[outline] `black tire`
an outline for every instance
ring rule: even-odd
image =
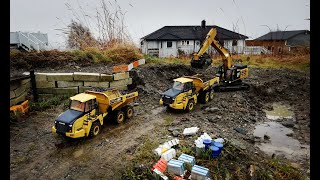
[[[189,112],[193,110],[194,108],[194,106],[195,104],[193,99],[190,99],[187,104],[186,109],[187,112]]]
[[[210,98],[210,94],[209,91],[204,91],[206,92],[202,92],[199,96],[199,101],[203,104],[207,104],[205,103],[209,102]]]
[[[134,110],[132,106],[129,105],[125,107],[125,118],[127,119],[131,119],[132,118],[134,114]]]
[[[123,111],[119,110],[115,112],[115,116],[114,119],[117,124],[119,124],[123,123],[123,122],[125,119],[125,113]]]
[[[92,137],[96,136],[100,133],[101,129],[101,126],[99,120],[98,120],[94,122],[93,123],[91,127],[90,132],[89,134],[91,138]]]
[[[213,100],[214,98],[214,90],[212,90],[214,89],[210,90],[209,94],[210,100]]]

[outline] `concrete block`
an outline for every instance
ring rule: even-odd
[[[128,90],[128,87],[126,86],[116,86],[112,88],[115,88],[119,90]]]
[[[78,87],[70,87],[66,88],[41,88],[37,89],[38,93],[43,94],[77,94],[78,92]]]
[[[70,87],[83,86],[84,82],[82,81],[57,81],[57,86],[58,88],[63,87]]]
[[[14,91],[15,95],[18,96],[19,96],[25,92],[26,90],[25,86],[21,86],[19,87],[15,90]]]
[[[16,97],[15,93],[13,92],[15,91],[10,91],[10,99],[12,99]]]
[[[13,81],[15,82],[10,82],[10,91],[12,91],[16,89],[21,86],[21,82],[19,81]]]
[[[17,97],[13,99],[10,99],[10,106],[16,105],[20,102],[26,101],[25,100],[26,95],[27,97],[27,92],[24,92],[24,93]]]
[[[78,94],[78,87],[69,87],[67,88],[55,88],[55,94]]]
[[[131,85],[132,83],[132,78],[129,78],[128,81],[128,85]]]
[[[110,83],[110,87],[120,86],[124,86],[129,84],[130,82],[130,80],[128,79],[122,79],[124,80],[119,80],[111,82]],[[131,80],[131,85],[132,83],[132,78]]]
[[[47,81],[47,73],[35,73],[35,80],[38,81]]]
[[[88,73],[78,72],[74,72],[73,75],[74,81],[100,81],[100,74],[98,73]]]
[[[25,79],[21,81],[21,84],[25,85],[27,83],[31,83],[31,79],[29,78],[27,79]]]
[[[47,73],[47,81],[73,81],[73,73]]]
[[[40,94],[55,94],[54,91],[55,93],[55,88],[37,88],[37,92]]]
[[[109,88],[109,82],[84,82],[84,86],[96,87],[100,87]]]
[[[36,85],[37,89],[40,88],[55,88],[55,82],[53,81],[36,81]]]
[[[115,81],[124,79],[128,79],[129,77],[129,72],[122,72],[124,73],[119,73],[113,74],[113,80]]]
[[[93,88],[91,87],[79,86],[79,93],[81,93],[87,90],[89,90]]]
[[[113,81],[113,75],[101,74],[100,75],[100,81],[106,81],[110,82]]]

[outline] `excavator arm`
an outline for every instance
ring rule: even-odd
[[[231,55],[228,51],[228,50],[223,47],[215,38],[217,34],[217,30],[214,28],[212,28],[208,33],[205,40],[201,46],[201,47],[197,53],[193,54],[193,57],[191,61],[191,66],[195,68],[203,68],[212,64],[212,60],[210,57],[204,56],[205,51],[206,52],[210,45],[215,48],[218,52],[223,58],[223,60],[224,70],[225,70],[231,67],[232,61]]]

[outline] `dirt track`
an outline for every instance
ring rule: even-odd
[[[37,179],[41,178],[50,179],[123,179],[122,174],[127,163],[131,161],[138,147],[143,143],[146,136],[156,141],[164,142],[163,130],[158,127],[166,127],[165,135],[172,135],[172,128],[179,133],[179,138],[185,139],[181,135],[184,128],[195,126],[200,127],[199,135],[203,132],[207,132],[213,136],[226,138],[228,140],[238,140],[245,148],[246,154],[256,154],[260,157],[271,158],[271,156],[264,153],[255,145],[264,141],[258,140],[253,136],[254,127],[259,123],[268,121],[264,109],[271,110],[273,101],[289,105],[294,113],[294,126],[288,127],[293,130],[292,138],[297,139],[302,145],[309,145],[310,140],[309,91],[310,82],[309,74],[287,70],[273,70],[249,69],[249,78],[245,81],[252,86],[249,91],[227,92],[216,93],[215,99],[204,105],[198,104],[193,112],[188,113],[168,111],[159,105],[160,94],[171,85],[172,79],[183,75],[191,75],[202,72],[183,65],[146,65],[134,70],[130,74],[136,84],[131,85],[132,90],[138,90],[140,95],[139,105],[135,107],[135,115],[133,119],[121,125],[106,124],[98,137],[91,139],[84,139],[69,141],[51,134],[51,127],[55,118],[63,111],[62,105],[52,109],[34,114],[21,123],[12,124],[10,128],[10,164],[11,179]],[[309,156],[296,162],[304,173],[308,175],[309,166]],[[238,132],[234,128],[241,128],[247,131],[244,135]],[[169,116],[173,120],[168,124],[167,120]],[[211,69],[208,73],[212,74],[215,70]],[[205,108],[212,108],[215,110],[209,111]]]

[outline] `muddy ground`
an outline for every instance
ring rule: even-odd
[[[207,78],[215,73],[213,68],[206,71],[192,69],[188,66],[182,65],[152,65],[146,64],[130,72],[134,84],[130,86],[130,91],[138,90],[140,96],[135,107],[135,114],[134,118],[119,125],[106,122],[100,135],[94,138],[88,138],[71,141],[55,135],[51,134],[51,127],[56,117],[63,112],[63,104],[42,112],[32,112],[29,117],[18,123],[10,124],[10,179],[126,179],[128,164],[132,164],[137,168],[150,168],[157,161],[151,158],[148,163],[142,164],[136,156],[148,158],[148,156],[141,156],[141,147],[148,141],[156,142],[156,146],[175,137],[179,138],[184,145],[191,147],[194,140],[205,131],[212,137],[222,137],[233,147],[234,155],[239,157],[228,158],[222,157],[219,166],[227,169],[226,173],[217,177],[235,179],[248,179],[252,178],[248,169],[253,163],[262,170],[268,166],[267,161],[276,158],[291,165],[305,176],[310,177],[310,160],[308,152],[299,158],[288,158],[277,152],[269,154],[259,148],[260,143],[268,143],[268,138],[259,138],[254,136],[255,127],[261,123],[273,121],[267,118],[265,110],[272,110],[272,103],[277,102],[286,105],[294,113],[293,117],[275,120],[275,121],[294,131],[286,136],[298,141],[303,149],[307,149],[310,142],[310,103],[309,98],[310,78],[308,73],[282,69],[278,70],[271,70],[253,68],[249,69],[249,77],[244,81],[250,85],[250,91],[220,92],[215,94],[215,98],[207,104],[198,104],[194,110],[188,113],[176,111],[171,111],[159,105],[160,93],[170,87],[173,79],[183,75],[193,75],[201,72]],[[200,128],[196,136],[186,137],[182,136],[183,128],[195,126]],[[106,67],[100,69],[94,68],[82,71],[107,73],[111,69]],[[216,172],[215,165],[209,166],[213,178]],[[42,72],[50,72],[50,69],[38,69]],[[198,160],[200,164],[205,166],[207,162]],[[60,71],[67,72],[67,68]],[[270,179],[276,179],[277,175]]]

